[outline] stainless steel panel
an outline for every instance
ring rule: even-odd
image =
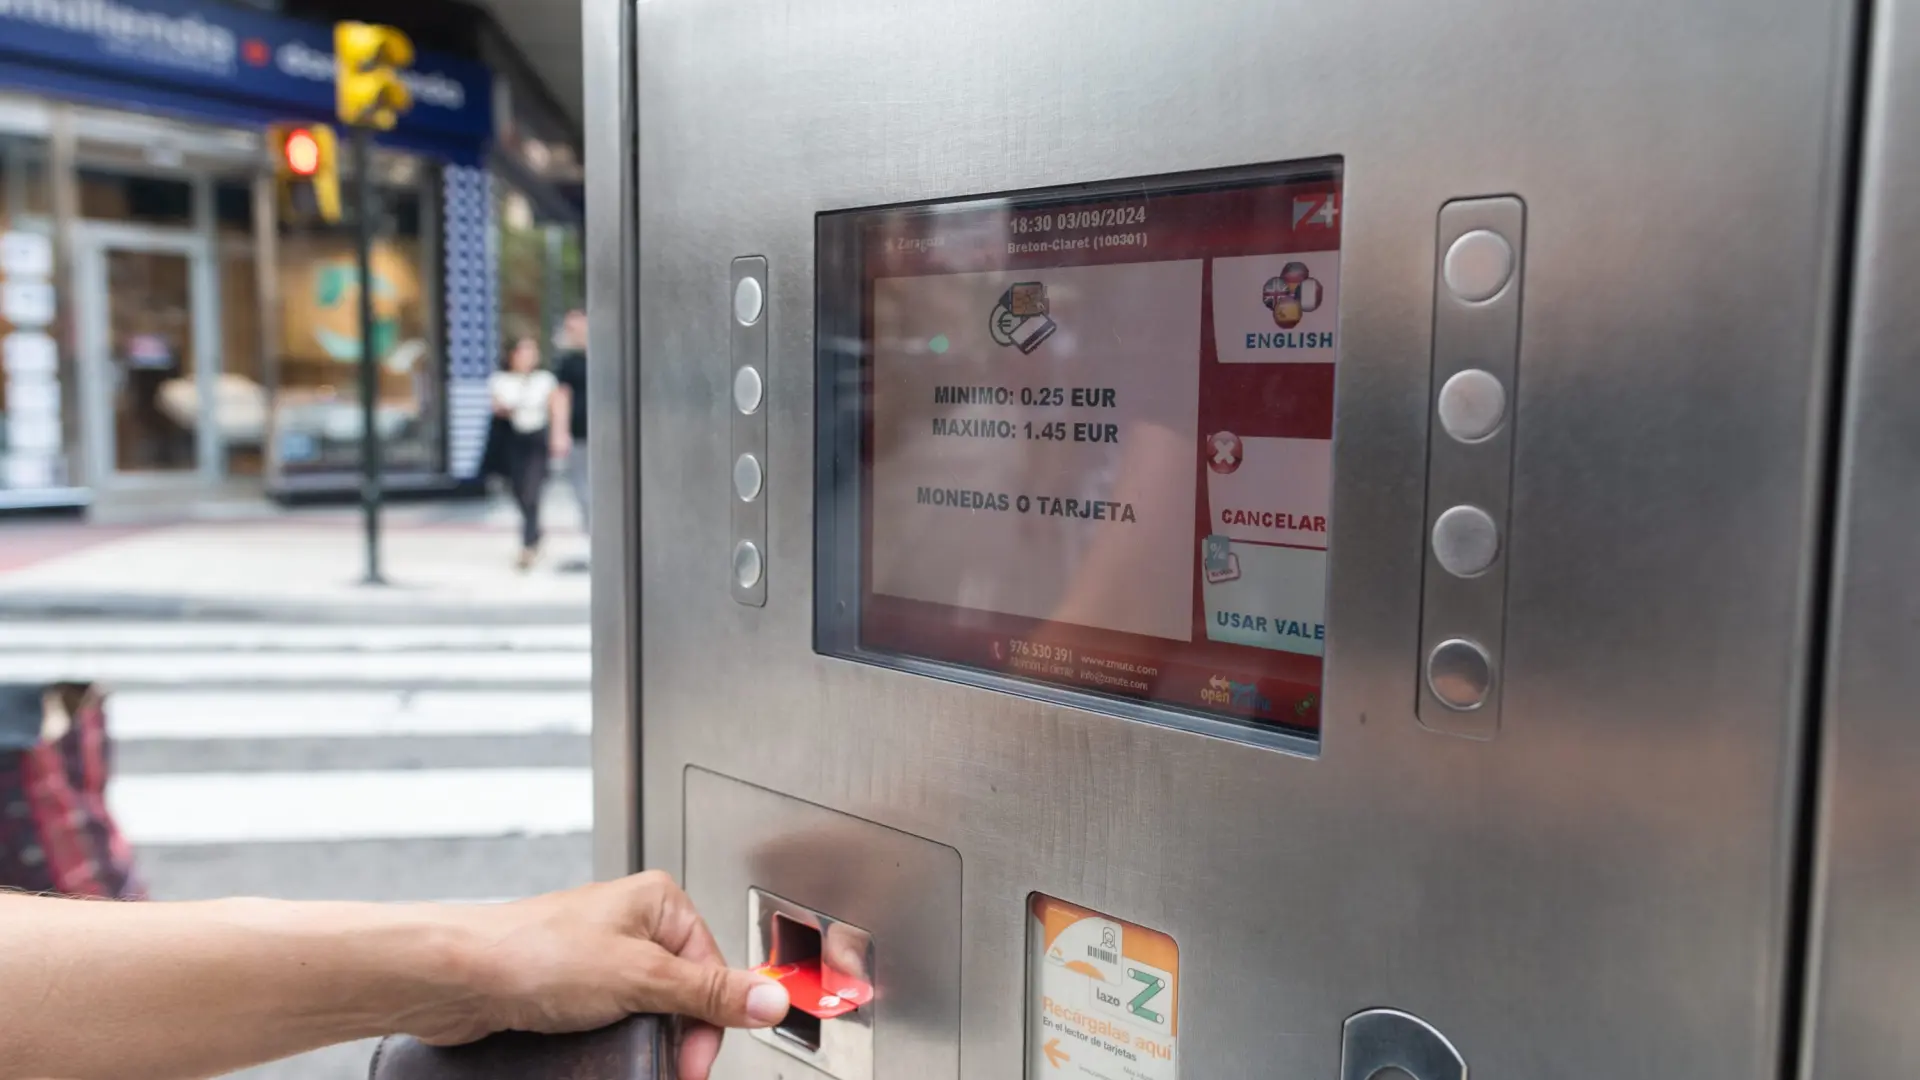
[[[691,870],[725,831],[679,791],[696,765],[951,846],[964,858],[961,1070],[966,1080],[1006,1080],[1022,1070],[1024,898],[1037,890],[1171,933],[1183,953],[1183,1071],[1194,1077],[1335,1075],[1342,1022],[1360,1010],[1397,1007],[1432,1021],[1483,1076],[1740,1079],[1777,1075],[1793,860],[1786,834],[1798,782],[1820,414],[1832,313],[1852,16],[1843,0],[1534,0],[1048,4],[652,0],[636,5],[639,95],[640,464],[645,857]],[[776,574],[763,610],[716,595],[710,554],[731,525],[716,483],[728,470],[727,258],[752,250],[770,258],[770,453],[783,467],[768,499],[773,564],[812,566],[813,215],[821,210],[1334,155],[1345,158],[1328,693],[1317,760],[817,656],[807,574]],[[1416,721],[1437,207],[1456,197],[1524,192],[1528,217],[1510,520],[1500,739],[1437,739]],[[721,1060],[725,1080],[765,1076],[751,1040],[731,1039]],[[856,851],[822,873],[874,871]],[[930,882],[914,894],[939,904],[955,898]]]
[[[1920,1026],[1914,1023],[1914,1003],[1920,1000],[1920,722],[1915,722],[1919,690],[1920,569],[1916,569],[1915,523],[1920,520],[1920,288],[1920,9],[1910,3],[1873,4],[1871,53],[1868,59],[1843,413],[1838,530],[1836,534],[1815,866],[1817,873],[1804,1075],[1819,1080],[1853,1080],[1920,1075]]]
[[[636,165],[637,119],[633,84],[634,26],[632,5],[618,0],[582,0],[586,158],[590,162],[585,185],[590,226],[584,232],[589,323],[588,446],[574,451],[588,453],[594,509],[590,525],[593,706],[594,873],[604,880],[639,869],[640,574],[638,384],[637,323],[633,316],[638,256]]]
[[[821,1053],[811,1059],[836,1080],[907,1077],[917,1080],[955,1080],[959,1075],[961,936],[961,859],[951,848],[693,767],[685,772],[686,842],[685,887],[710,924],[725,955],[736,964],[752,963],[765,957],[749,939],[749,927],[759,926],[761,912],[753,907],[752,889],[867,931],[874,997],[857,1024],[844,1024],[846,1045],[828,1045],[824,1021]],[[721,1075],[755,1078],[813,1075],[785,1052],[760,1040],[729,1038]]]

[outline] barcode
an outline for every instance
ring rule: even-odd
[[[1089,946],[1087,950],[1089,955],[1110,964],[1119,964],[1119,955],[1112,951]]]

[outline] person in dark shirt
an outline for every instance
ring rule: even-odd
[[[552,457],[558,463],[579,504],[583,529],[589,528],[591,515],[591,492],[588,473],[587,433],[587,319],[584,311],[575,308],[567,313],[555,340],[560,350],[555,359],[554,372],[560,385],[552,400]]]

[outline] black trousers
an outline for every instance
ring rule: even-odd
[[[536,548],[541,539],[540,508],[549,470],[550,440],[548,429],[544,428],[531,432],[521,432],[508,428],[508,474],[514,498],[522,517],[522,543],[525,548]]]

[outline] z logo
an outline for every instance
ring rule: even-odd
[[[1326,193],[1321,195],[1297,196],[1293,199],[1292,224],[1295,229],[1305,226],[1316,227],[1333,227],[1339,213],[1339,197],[1337,193]]]
[[[1138,969],[1129,968],[1126,973],[1130,979],[1141,984],[1141,989],[1128,1005],[1128,1011],[1137,1016],[1156,1024],[1165,1023],[1165,1015],[1148,1007],[1167,987],[1167,982],[1158,976]]]

